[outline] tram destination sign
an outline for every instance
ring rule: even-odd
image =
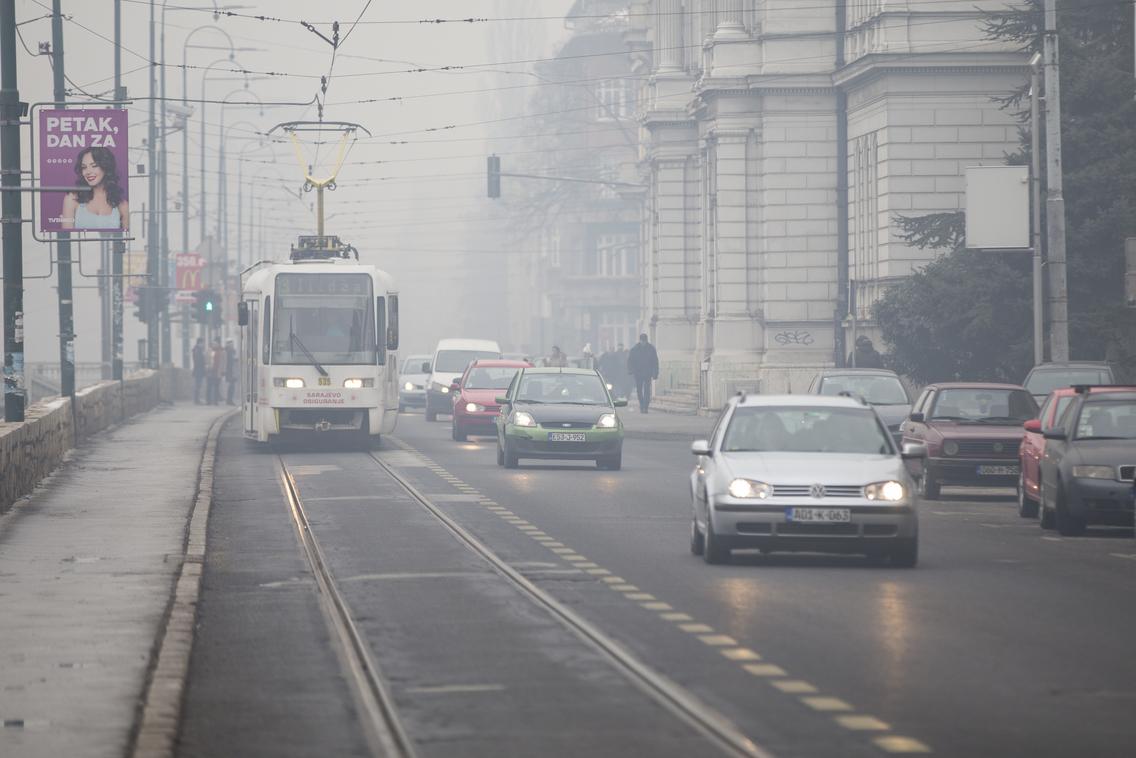
[[[366,274],[348,274],[320,273],[318,274],[282,274],[277,277],[276,286],[278,295],[341,295],[369,297],[371,289],[370,277]]]

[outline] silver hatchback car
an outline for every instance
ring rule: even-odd
[[[709,440],[695,441],[691,451],[699,458],[690,479],[692,500],[691,551],[712,564],[729,562],[731,549],[756,548],[766,551],[789,551],[855,553],[888,559],[895,566],[913,567],[918,561],[918,529],[914,485],[904,460],[926,456],[923,446],[910,444],[900,451],[874,409],[857,398],[796,395],[740,395],[728,401]]]

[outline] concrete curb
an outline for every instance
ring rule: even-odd
[[[212,500],[217,443],[222,427],[236,412],[231,412],[218,417],[210,426],[199,467],[198,486],[186,533],[184,555],[155,657],[155,662],[145,687],[131,754],[135,758],[169,758],[174,755],[182,703],[192,649],[197,605],[199,598],[206,547],[207,527]]]

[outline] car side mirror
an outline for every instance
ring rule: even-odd
[[[921,423],[925,421],[925,417],[924,413],[920,412],[914,412],[909,415],[909,420],[913,422]]]
[[[431,373],[431,367],[429,362],[423,362],[420,367],[420,373],[427,374]]]
[[[709,441],[704,439],[694,441],[691,446],[691,454],[698,456],[711,456],[712,454]]]
[[[509,400],[507,396],[495,396],[495,402],[499,405],[509,405]]]
[[[901,457],[905,460],[925,459],[928,455],[928,451],[926,446],[921,443],[909,443],[902,444],[901,451]]]
[[[238,317],[238,326],[247,326],[249,323],[249,308],[248,303],[244,301],[240,301],[237,305]]]
[[[1057,428],[1043,432],[1044,438],[1048,440],[1055,440],[1062,441],[1067,439],[1067,435],[1064,429],[1055,429]]]
[[[627,407],[628,403],[627,399],[614,399],[613,402],[613,407],[620,408]]]
[[[1042,431],[1041,423],[1039,419],[1029,419],[1023,425],[1023,427],[1026,432],[1039,433]]]
[[[451,392],[455,393],[459,393],[461,390],[461,386],[460,382],[456,381],[450,384],[450,388]]]

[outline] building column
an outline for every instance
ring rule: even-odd
[[[714,36],[716,40],[723,39],[736,39],[740,37],[745,37],[745,28],[743,14],[743,0],[718,0],[718,25]]]
[[[683,15],[680,0],[658,0],[656,20],[658,55],[655,69],[659,73],[668,73],[681,72],[683,68]]]

